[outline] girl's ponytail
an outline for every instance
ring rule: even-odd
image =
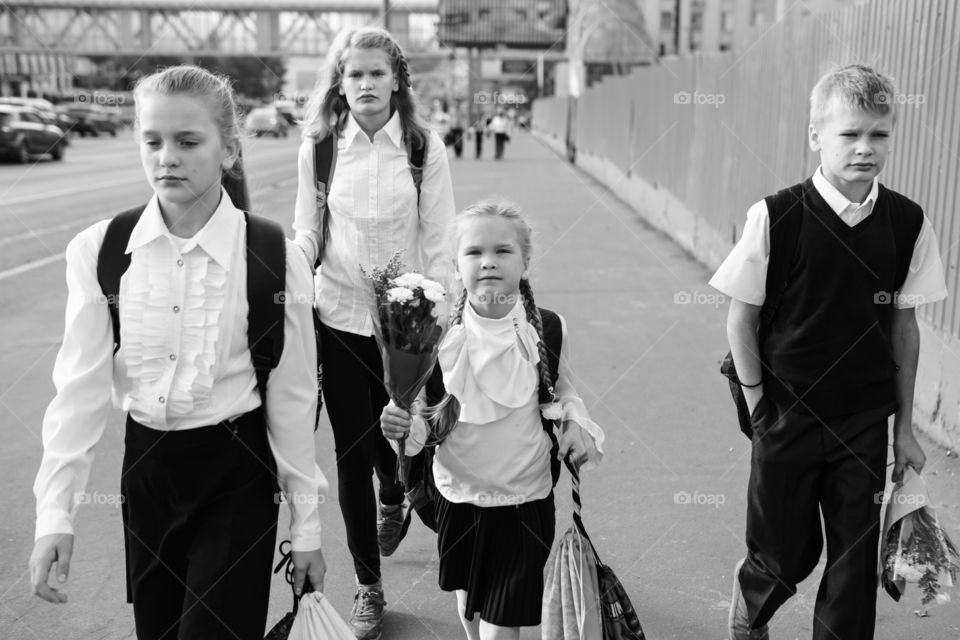
[[[251,204],[249,191],[242,162],[242,150],[239,150],[237,159],[233,167],[222,172],[221,184],[227,194],[236,208],[240,210],[249,212]]]
[[[536,329],[539,339],[538,345],[539,361],[538,365],[539,379],[539,404],[556,402],[556,396],[550,375],[547,346],[545,342],[541,315],[535,303],[531,287],[528,279],[522,277],[519,286],[523,300],[527,321]]]

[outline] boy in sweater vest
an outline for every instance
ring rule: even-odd
[[[767,639],[767,622],[818,564],[826,532],[827,562],[815,601],[813,640],[868,640],[874,637],[880,516],[879,494],[884,490],[888,445],[888,417],[893,413],[893,482],[901,478],[906,465],[920,473],[926,458],[913,433],[911,420],[919,340],[914,306],[943,299],[947,293],[935,233],[919,205],[878,183],[892,140],[896,118],[892,80],[863,65],[852,65],[824,74],[811,93],[809,143],[822,162],[811,178],[751,206],[742,237],[709,283],[731,298],[727,329],[730,347],[751,415],[753,431],[746,528],[747,557],[737,563],[729,621],[731,640]],[[775,250],[791,253],[783,281],[767,282],[768,261]]]

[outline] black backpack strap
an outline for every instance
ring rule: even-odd
[[[120,348],[120,328],[118,298],[121,278],[131,264],[131,257],[126,251],[129,239],[146,206],[142,205],[123,212],[114,217],[108,224],[98,256],[97,269],[97,278],[102,292],[107,302],[112,322],[114,345],[114,355]]]
[[[547,361],[551,382],[555,390],[559,375],[559,365],[562,346],[562,322],[557,314],[549,310],[540,308],[543,332],[543,337],[547,353]],[[550,456],[552,483],[555,487],[558,481],[561,471],[561,462],[558,458],[559,444],[555,430],[555,422],[541,417],[541,422],[551,441],[551,447]],[[540,404],[551,401],[547,390],[540,388]]]
[[[425,135],[423,145],[415,148],[409,138],[406,143],[407,153],[414,185],[417,193],[417,204],[419,209],[421,189],[425,167],[425,162],[428,140],[428,136]]]
[[[772,196],[768,196],[765,200],[768,211],[770,247],[765,287],[766,293],[760,320],[761,332],[771,325],[790,281],[790,274],[795,261],[803,219],[805,188],[813,189],[812,182],[808,182],[783,190]]]
[[[895,243],[895,256],[896,270],[894,291],[899,292],[905,282],[913,255],[914,248],[922,228],[924,217],[922,207],[904,196],[879,185],[878,200],[875,209],[880,203],[889,208],[889,215]]]
[[[246,227],[248,326],[248,343],[256,374],[257,384],[264,406],[266,405],[266,385],[271,370],[278,365],[283,350],[284,342],[286,254],[285,237],[283,229],[276,221],[245,213]]]
[[[314,268],[319,267],[322,261],[323,251],[329,236],[329,211],[328,198],[336,164],[337,152],[337,137],[331,132],[314,144],[314,175],[316,191],[317,207],[321,219],[320,242]]]

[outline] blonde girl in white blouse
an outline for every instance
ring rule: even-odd
[[[329,51],[325,77],[308,104],[299,159],[299,179],[294,226],[297,242],[311,264],[322,262],[317,274],[317,307],[322,323],[323,392],[336,446],[339,501],[356,576],[357,591],[350,621],[358,640],[374,640],[380,637],[385,600],[379,558],[393,554],[399,543],[405,494],[395,478],[396,456],[379,430],[378,417],[387,400],[380,353],[374,338],[370,315],[373,299],[373,287],[361,270],[385,265],[399,249],[406,267],[444,283],[449,279],[450,263],[448,235],[455,211],[448,159],[443,141],[420,120],[405,57],[394,37],[382,29],[369,27],[341,33]],[[332,135],[338,148],[328,201],[329,215],[325,229],[315,181],[314,144]],[[410,148],[425,146],[419,194],[412,176]],[[379,480],[379,491],[374,492],[373,471]]]
[[[464,288],[450,319],[450,327],[441,345],[439,358],[447,397],[430,412],[440,434],[450,432],[436,449],[433,470],[439,495],[437,506],[440,588],[457,593],[458,611],[468,639],[518,639],[520,627],[539,625],[543,590],[543,570],[554,536],[555,521],[551,471],[551,439],[541,423],[541,412],[558,411],[563,424],[557,454],[589,468],[601,459],[604,433],[591,419],[573,387],[566,324],[559,318],[563,335],[556,386],[551,383],[541,310],[535,305],[528,277],[532,231],[515,204],[487,200],[467,208],[456,217],[456,274]],[[410,432],[411,416],[391,403],[384,410],[380,420],[385,437],[395,440]],[[552,402],[540,407],[543,389]]]
[[[237,113],[229,81],[196,67],[181,65],[142,79],[135,88],[136,133],[146,178],[155,192],[133,229],[127,248],[131,259],[119,290],[120,348],[115,354],[110,313],[97,279],[98,254],[109,220],[98,223],[75,236],[66,251],[68,293],[65,334],[53,373],[57,392],[43,419],[43,457],[34,487],[37,503],[36,543],[30,562],[32,591],[47,602],[64,603],[74,541],[74,515],[86,486],[96,444],[103,435],[113,402],[128,414],[121,484],[127,564],[128,601],[132,602],[138,639],[263,638],[277,523],[277,485],[291,506],[292,555],[299,589],[308,575],[315,588],[322,589],[325,571],[316,499],[323,479],[316,466],[313,431],[316,402],[315,355],[310,305],[286,304],[283,353],[267,384],[265,408],[261,403],[247,340],[246,223],[221,183],[245,186],[241,177],[227,178],[240,153]],[[286,283],[287,300],[311,299],[311,273],[299,250],[287,240]],[[55,565],[56,587],[47,583]]]

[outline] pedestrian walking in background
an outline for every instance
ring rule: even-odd
[[[521,627],[540,625],[543,591],[543,571],[555,534],[554,486],[559,474],[559,461],[570,454],[575,465],[599,463],[602,455],[603,432],[590,418],[572,383],[567,329],[562,316],[536,307],[527,274],[532,251],[530,226],[515,204],[486,200],[468,208],[456,217],[457,275],[464,288],[451,315],[450,327],[440,348],[439,361],[447,394],[440,404],[425,410],[436,434],[446,434],[436,449],[432,470],[436,481],[440,588],[457,594],[458,610],[468,639],[518,638]],[[391,403],[385,407],[380,421],[386,437],[397,440],[410,432],[411,416]],[[551,427],[557,418],[563,421],[558,443]]]
[[[339,501],[357,578],[357,593],[350,622],[359,639],[380,638],[385,603],[379,556],[390,556],[399,545],[405,492],[395,477],[396,456],[379,429],[379,416],[388,399],[383,380],[383,365],[372,327],[373,288],[360,270],[383,266],[401,249],[405,266],[446,285],[451,265],[448,235],[455,211],[447,154],[442,139],[419,118],[406,60],[394,37],[380,28],[364,28],[342,32],[328,54],[326,76],[307,104],[304,137],[299,154],[299,180],[294,225],[296,240],[310,264],[323,264],[317,273],[317,306],[322,324],[323,393],[334,435],[337,457]],[[336,152],[331,181],[321,176],[329,195],[317,191],[315,145],[333,135]],[[379,480],[379,497],[374,492],[372,470]],[[411,157],[419,153],[423,161],[412,167]],[[421,172],[422,181],[415,179],[414,171]]]
[[[753,436],[746,525],[747,557],[736,566],[729,621],[731,639],[768,638],[767,622],[818,564],[823,546],[822,529],[826,532],[827,559],[814,610],[813,639],[871,640],[875,628],[880,504],[876,497],[884,490],[888,442],[888,416],[894,415],[892,480],[898,481],[907,465],[921,472],[926,458],[913,433],[912,420],[914,387],[920,342],[914,307],[947,297],[936,235],[919,205],[877,182],[892,143],[897,115],[893,81],[867,67],[853,64],[824,74],[811,93],[809,145],[820,157],[820,167],[808,179],[752,205],[742,237],[709,283],[732,298],[728,322],[730,347],[749,410]]]
[[[66,251],[68,295],[64,339],[53,371],[57,392],[43,419],[43,456],[34,487],[37,501],[36,543],[30,563],[33,592],[49,602],[66,602],[67,594],[47,583],[53,563],[61,589],[69,575],[74,539],[74,514],[89,477],[94,449],[104,432],[113,398],[127,414],[121,486],[128,598],[132,604],[138,639],[176,638],[195,640],[223,637],[260,640],[265,629],[278,510],[277,482],[290,506],[295,589],[301,590],[306,575],[318,591],[323,589],[325,566],[320,548],[319,491],[322,478],[316,466],[313,434],[316,405],[315,352],[310,305],[287,303],[283,309],[283,351],[278,363],[262,386],[252,361],[248,329],[247,252],[249,224],[239,206],[246,207],[245,186],[237,161],[240,153],[239,125],[233,92],[226,80],[194,66],[178,66],[144,78],[134,88],[137,136],[144,172],[155,193],[146,206],[91,226],[72,239]],[[275,227],[285,257],[262,255],[263,261],[284,260],[286,300],[312,299],[311,273],[297,248]],[[103,288],[102,268],[127,256],[113,304]],[[105,240],[121,220],[132,223],[128,240],[112,247]],[[228,194],[221,183],[237,188]]]
[[[495,159],[498,160],[502,159],[506,144],[510,139],[511,126],[502,109],[498,108],[488,127],[495,139]]]

